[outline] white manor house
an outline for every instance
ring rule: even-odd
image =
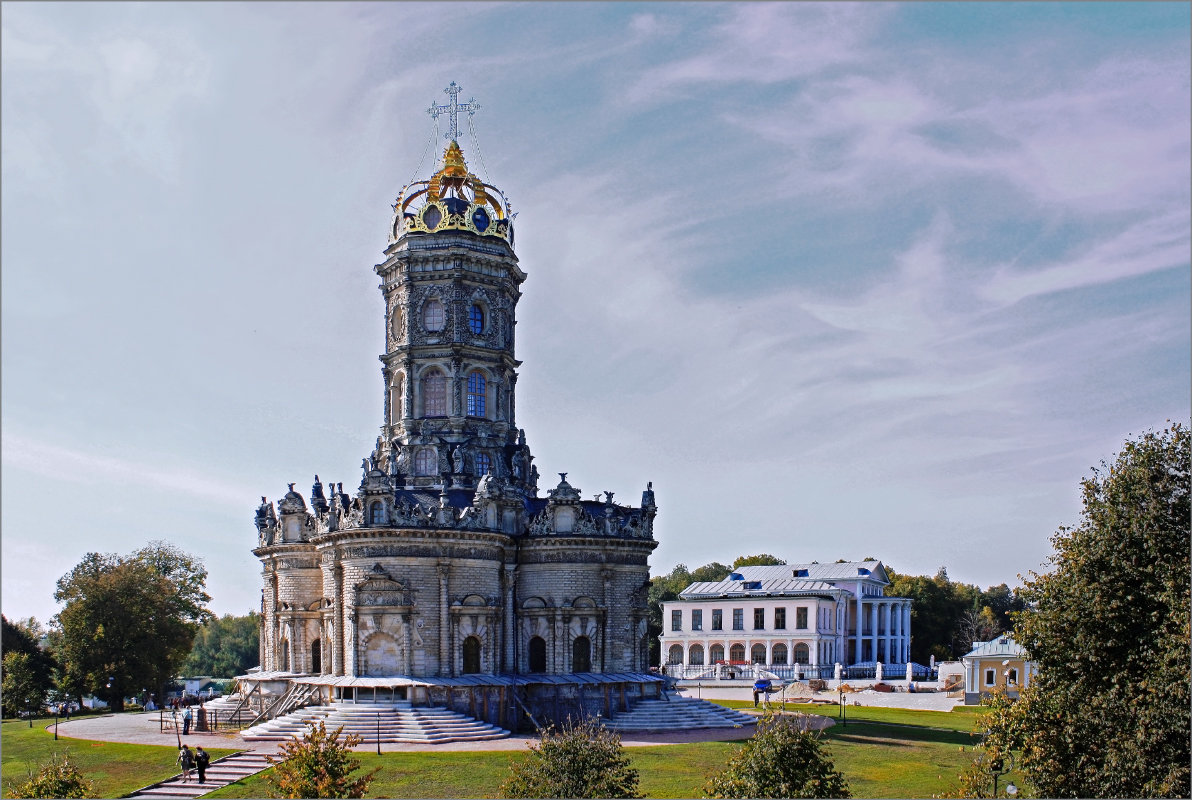
[[[693,583],[680,592],[680,599],[663,603],[661,651],[668,674],[678,677],[728,677],[751,671],[755,665],[784,678],[834,678],[837,664],[848,667],[882,664],[889,676],[904,677],[909,656],[911,637],[911,599],[884,595],[890,581],[881,561],[843,562],[740,567],[722,581]]]

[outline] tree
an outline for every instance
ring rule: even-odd
[[[65,755],[61,756],[51,754],[49,762],[41,767],[36,775],[30,772],[26,783],[8,792],[9,798],[88,798],[97,797],[94,786]]]
[[[741,556],[734,560],[732,567],[733,570],[746,566],[759,566],[786,565],[786,561],[770,554],[762,554],[750,556]]]
[[[282,758],[265,757],[275,768],[267,775],[271,786],[271,796],[285,798],[362,798],[380,767],[352,781],[351,774],[360,768],[360,760],[352,756],[351,749],[362,741],[356,734],[345,735],[341,741],[342,725],[329,734],[323,721],[312,723],[300,741],[286,741],[281,747]]]
[[[1022,753],[1021,768],[1043,797],[1188,797],[1192,792],[1189,767],[1192,724],[1190,680],[1192,596],[1189,586],[1189,478],[1192,473],[1192,446],[1188,429],[1177,423],[1161,433],[1150,432],[1126,443],[1113,464],[1104,464],[1083,482],[1083,509],[1078,527],[1060,529],[1053,537],[1052,570],[1027,581],[1022,594],[1031,609],[1017,616],[1016,640],[1024,646],[1037,671],[1011,712],[995,723],[991,732]]]
[[[55,620],[61,631],[57,648],[63,667],[63,684],[104,696],[115,711],[123,710],[123,697],[153,686],[160,693],[189,653],[199,625],[212,615],[203,605],[211,599],[203,590],[207,572],[199,560],[164,542],[155,542],[127,557],[90,553],[58,583],[54,598],[65,605]]]
[[[33,665],[33,658],[29,654],[13,651],[4,654],[2,687],[4,707],[8,716],[17,716],[22,712],[29,714],[31,728],[33,712],[43,706],[46,695],[46,689],[38,680]]]
[[[560,729],[547,729],[537,744],[531,746],[526,758],[511,763],[509,780],[500,787],[501,796],[507,798],[637,798],[642,796],[638,790],[639,776],[624,753],[619,736],[591,719],[580,723],[566,725]]]
[[[1,615],[3,627],[0,634],[5,660],[4,666],[3,715],[16,716],[18,712],[41,706],[42,699],[54,688],[54,670],[56,665],[52,656],[40,647],[40,636],[32,635],[40,632],[40,625],[33,617],[18,621],[15,625]],[[21,688],[10,691],[8,655],[26,655],[19,665],[14,661],[11,666],[16,670]],[[36,702],[31,701],[36,696]]]
[[[205,675],[214,677],[231,678],[244,673],[259,662],[259,635],[260,617],[252,610],[245,616],[225,615],[221,618],[213,618],[203,625],[196,635],[192,649],[182,667],[183,673],[190,676]]]
[[[705,796],[716,798],[847,798],[851,796],[846,780],[836,769],[827,749],[821,742],[818,733],[805,730],[798,722],[785,717],[769,714],[759,720],[756,732],[732,757],[724,769],[711,777],[705,789]]]

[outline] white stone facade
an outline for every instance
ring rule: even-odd
[[[846,666],[874,662],[886,665],[905,665],[909,656],[911,636],[911,600],[883,595],[889,580],[880,561],[741,567],[724,581],[695,583],[685,589],[678,600],[663,603],[662,661],[675,673],[719,675],[755,664],[810,676],[830,677],[836,663]]]

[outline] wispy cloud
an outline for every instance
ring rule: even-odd
[[[182,464],[155,463],[132,461],[91,451],[48,443],[5,429],[0,437],[0,457],[5,467],[27,471],[52,480],[95,485],[132,486],[139,491],[149,488],[183,497],[213,502],[241,514],[251,502],[252,494],[241,487]]]

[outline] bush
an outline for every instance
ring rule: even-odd
[[[500,789],[503,798],[639,798],[638,786],[639,776],[625,755],[618,735],[592,720],[575,723],[569,723],[561,729],[546,728],[538,745],[532,745],[526,758],[515,762],[510,766],[511,777]]]
[[[351,748],[362,742],[358,735],[346,735],[341,742],[342,725],[329,735],[324,724],[321,720],[317,725],[311,724],[301,741],[286,742],[281,747],[282,758],[265,757],[275,768],[267,775],[271,786],[271,796],[285,798],[359,798],[364,796],[379,767],[355,780],[349,780],[351,773],[360,768],[360,761],[351,756]]]
[[[97,796],[92,782],[84,777],[66,755],[51,754],[49,763],[41,766],[36,776],[30,771],[28,782],[8,792],[9,798],[89,798]]]
[[[836,771],[827,749],[821,744],[818,733],[803,730],[802,726],[789,718],[768,714],[759,721],[756,733],[740,748],[721,772],[712,776],[705,788],[706,796],[714,798],[847,798],[851,796],[843,775]]]

